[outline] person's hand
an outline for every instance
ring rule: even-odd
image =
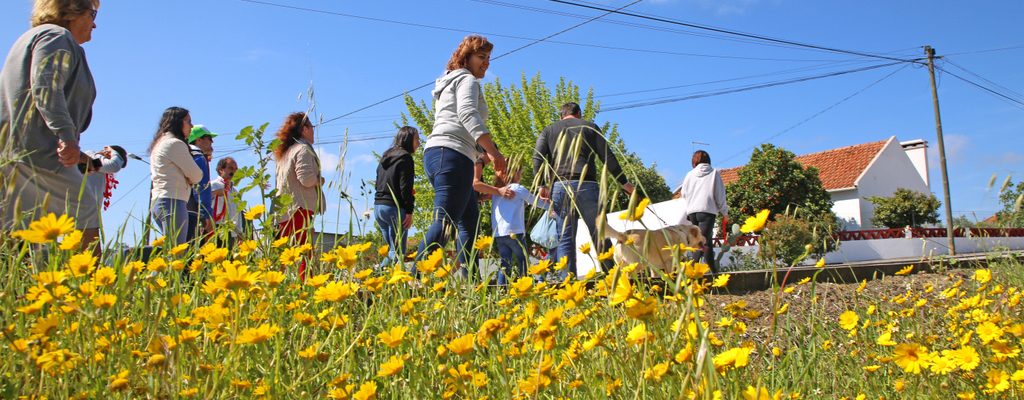
[[[491,200],[492,196],[493,195],[489,194],[482,193],[478,195],[478,202],[481,203]]]
[[[490,156],[492,160],[494,169],[496,173],[499,177],[503,177],[507,171],[507,162],[505,158],[502,154],[498,153]]]
[[[405,214],[402,223],[403,230],[409,230],[412,225],[413,220],[412,215],[413,214]]]
[[[508,186],[503,186],[505,187],[498,188],[498,194],[502,197],[507,199],[511,199],[515,197],[515,192]]]
[[[205,233],[211,233],[214,231],[212,219],[208,218],[203,220],[203,229]]]
[[[545,186],[540,186],[539,189],[539,196],[542,200],[546,200],[550,201],[550,193],[549,189]]]
[[[623,188],[627,195],[632,195],[635,189],[634,185],[628,182],[623,185]]]
[[[57,153],[58,151],[58,157],[61,164],[67,167],[74,166],[80,162],[82,155],[80,148],[77,142],[69,143],[59,139]]]
[[[103,156],[104,158],[111,159],[113,156],[113,150],[111,147],[107,146],[102,150],[98,153],[98,154]]]

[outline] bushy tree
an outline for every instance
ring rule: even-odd
[[[803,217],[818,219],[827,216],[835,217],[831,210],[833,205],[830,195],[825,191],[820,180],[818,170],[813,167],[804,168],[795,158],[795,154],[789,151],[770,144],[762,144],[760,148],[755,149],[747,165],[739,169],[739,177],[737,181],[727,186],[727,199],[732,220],[737,222],[742,221],[764,209],[771,210],[772,217],[792,211]]]
[[[938,209],[942,203],[932,194],[926,194],[899,187],[890,197],[874,196],[866,198],[875,205],[874,214],[870,222],[876,226],[884,226],[888,228],[919,227],[929,223],[933,224],[938,222]]]
[[[562,104],[571,101],[579,103],[583,109],[582,118],[596,122],[600,109],[600,103],[595,101],[592,88],[582,97],[578,86],[562,77],[551,90],[538,74],[528,78],[524,73],[518,84],[503,86],[500,80],[483,85],[483,92],[489,111],[487,125],[494,139],[507,158],[518,157],[522,163],[522,184],[536,193],[532,157],[537,137],[543,128],[559,119],[558,113]],[[670,196],[669,188],[653,166],[647,167],[636,154],[628,151],[619,136],[617,125],[610,122],[597,122],[613,147],[626,175],[654,202],[667,200]],[[401,124],[414,124],[425,135],[429,135],[433,126],[434,108],[424,100],[417,101],[407,94],[405,100],[408,114],[402,114]],[[417,209],[414,219],[415,226],[421,231],[425,229],[431,220],[433,190],[423,173],[418,173],[415,184]],[[485,206],[482,211],[481,233],[490,232],[489,210]],[[423,171],[422,158],[421,154],[414,157],[417,171]],[[486,168],[484,176],[484,181],[493,182],[493,170]],[[626,207],[622,196],[612,206],[612,210]]]
[[[999,195],[1000,202],[1003,207],[1001,211],[997,212],[997,222],[1000,227],[1017,228],[1024,227],[1024,209],[1022,209],[1022,203],[1024,203],[1024,180],[1015,184],[1008,179],[1004,185]]]

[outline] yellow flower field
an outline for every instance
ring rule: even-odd
[[[0,395],[57,398],[323,398],[346,399],[401,398],[695,398],[706,399],[844,398],[1017,398],[1024,390],[1021,345],[1024,329],[1020,306],[1024,273],[1016,260],[994,262],[991,269],[951,270],[943,274],[892,277],[859,285],[819,285],[805,280],[749,296],[714,293],[729,277],[705,278],[707,266],[690,263],[680,266],[681,275],[656,283],[634,278],[647,274],[642,265],[622,265],[606,273],[555,284],[521,276],[506,290],[458,279],[445,255],[439,252],[419,262],[420,278],[399,267],[376,271],[379,243],[361,243],[315,255],[311,246],[247,242],[230,249],[212,246],[171,249],[145,263],[121,258],[106,266],[90,254],[60,248],[61,240],[77,240],[63,220],[40,222],[38,232],[17,232],[47,249],[8,240],[2,256],[3,352],[0,368]],[[308,259],[311,273],[303,283],[296,274],[298,260]],[[547,262],[530,268],[537,273],[553,267]],[[889,292],[874,290],[888,284]]]

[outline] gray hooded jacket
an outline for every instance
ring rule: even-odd
[[[435,103],[435,116],[433,128],[423,148],[445,147],[456,151],[475,161],[479,155],[476,142],[479,137],[488,132],[485,122],[488,115],[488,111],[479,82],[467,69],[459,69],[448,72],[437,79],[432,93]]]
[[[702,163],[693,168],[685,177],[681,188],[680,193],[686,204],[685,215],[701,212],[728,216],[728,208],[724,183],[719,172],[706,163]]]

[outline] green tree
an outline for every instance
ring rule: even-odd
[[[1024,210],[1022,210],[1022,202],[1024,202],[1024,181],[1014,184],[1008,179],[1004,185],[999,195],[999,199],[1004,209],[996,213],[999,227],[1017,228],[1024,227]]]
[[[889,228],[918,227],[928,223],[938,223],[938,214],[937,209],[941,206],[941,202],[932,194],[926,194],[899,187],[893,195],[888,197],[876,196],[866,198],[875,205],[874,214],[871,220],[872,224]]]
[[[600,110],[600,103],[594,99],[592,88],[582,96],[579,87],[562,77],[552,89],[538,74],[528,78],[524,73],[517,84],[504,86],[500,80],[483,85],[483,93],[489,109],[487,125],[494,139],[507,158],[518,157],[522,163],[522,184],[536,193],[532,157],[537,136],[544,127],[558,120],[561,105],[570,101],[579,103],[583,109],[583,119],[596,121]],[[671,195],[668,187],[663,178],[657,172],[654,165],[646,166],[637,154],[627,151],[619,135],[617,125],[610,122],[598,123],[613,148],[628,178],[653,202],[668,200]],[[408,114],[402,113],[401,123],[405,125],[413,124],[425,135],[429,135],[433,126],[434,107],[423,100],[417,101],[407,94],[405,100]],[[434,191],[423,173],[418,173],[415,184],[417,209],[414,219],[415,226],[422,231],[429,225]],[[485,207],[482,211],[482,234],[490,231],[489,210]],[[613,204],[611,209],[623,209],[628,199],[621,195]],[[493,182],[493,170],[486,168],[483,180]],[[422,156],[415,157],[417,171],[422,171]],[[599,171],[604,166],[598,165]]]
[[[789,209],[808,218],[819,219],[823,216],[834,215],[831,210],[833,205],[830,195],[825,191],[820,180],[818,170],[813,167],[804,168],[795,158],[795,154],[789,151],[770,144],[762,144],[760,148],[755,149],[747,165],[739,169],[739,177],[737,181],[727,186],[727,200],[730,210],[730,215],[733,221],[740,222],[764,209],[770,210],[772,216],[786,213]]]

